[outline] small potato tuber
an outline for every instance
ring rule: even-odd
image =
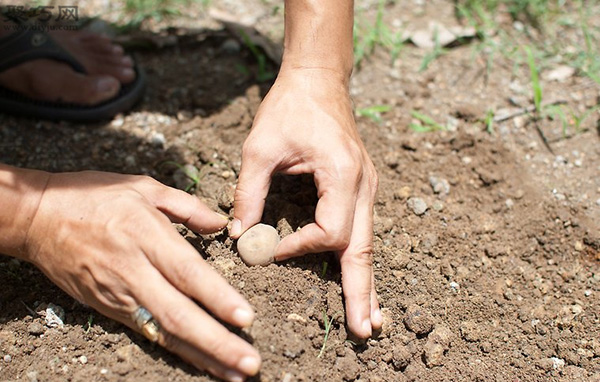
[[[243,261],[249,266],[258,265],[266,265],[274,261],[275,252],[280,240],[279,234],[275,228],[269,225],[263,224],[257,224],[246,231],[238,240],[237,245],[238,251]]]

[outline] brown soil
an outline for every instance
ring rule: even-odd
[[[516,69],[499,57],[489,75],[470,45],[453,48],[423,72],[417,71],[425,52],[408,45],[396,65],[389,65],[389,57],[380,51],[353,76],[353,94],[357,107],[386,104],[395,106],[379,123],[358,117],[358,127],[381,177],[376,209],[375,278],[385,318],[384,329],[364,344],[347,337],[338,267],[329,253],[250,269],[237,256],[235,245],[225,234],[202,238],[179,228],[207,260],[250,300],[257,311],[257,320],[245,334],[263,355],[264,364],[258,381],[600,381],[600,204],[600,156],[596,112],[584,125],[584,131],[564,138],[556,121],[539,122],[555,154],[545,148],[528,116],[515,117],[496,125],[494,136],[486,132],[480,120],[488,109],[510,108],[509,97],[519,97],[529,106],[527,67]],[[227,34],[190,32],[172,48],[138,52],[138,60],[148,71],[149,83],[146,99],[132,112],[96,126],[43,122],[0,115],[0,162],[55,171],[91,169],[148,174],[173,186],[176,167],[164,161],[196,165],[203,175],[195,193],[216,209],[231,213],[232,191],[240,165],[240,148],[268,84],[257,84],[239,65],[257,72],[250,52],[229,53],[223,49]],[[0,269],[0,380],[49,381],[213,381],[160,348],[151,345],[141,336],[73,301],[30,265],[3,256]],[[273,184],[263,220],[286,234],[310,220],[316,200],[311,178],[278,177]],[[577,75],[563,82],[544,82],[546,99],[563,99],[575,108],[598,104],[599,86]],[[457,126],[454,132],[416,133],[407,128],[414,108],[444,123],[449,119]],[[51,329],[35,311],[48,302],[65,308],[65,326]],[[408,207],[407,198],[421,197],[430,208],[420,217]],[[324,316],[334,319],[323,356],[318,358],[325,334]],[[450,187],[436,194],[431,183],[432,175]],[[390,9],[390,15],[404,15],[398,7]]]

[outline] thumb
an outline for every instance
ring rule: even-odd
[[[243,159],[234,198],[234,219],[231,226],[230,235],[233,238],[237,238],[243,234],[247,229],[260,222],[264,210],[265,202],[271,182],[271,177],[273,172],[272,168],[263,165],[258,161]]]

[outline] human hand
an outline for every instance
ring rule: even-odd
[[[241,381],[248,375],[256,375],[260,366],[260,356],[252,346],[229,331],[196,304],[194,300],[226,322],[241,327],[249,326],[253,322],[254,313],[248,302],[208,265],[191,245],[179,235],[170,222],[182,223],[195,232],[210,233],[220,230],[228,223],[226,218],[212,211],[196,198],[181,191],[167,187],[150,178],[97,172],[51,174],[29,228],[26,239],[27,260],[35,264],[55,283],[74,298],[94,308],[103,314],[139,331],[132,319],[132,313],[141,305],[151,312],[161,327],[158,343],[197,367],[229,381]]]
[[[375,289],[372,266],[373,218],[373,205],[378,182],[376,172],[356,129],[346,81],[332,70],[302,68],[282,70],[275,83],[258,110],[252,129],[243,146],[242,165],[236,190],[234,207],[235,217],[231,229],[231,236],[237,238],[246,230],[260,221],[272,175],[278,172],[288,174],[313,173],[319,199],[315,214],[315,222],[284,238],[278,246],[275,258],[281,260],[309,253],[336,251],[342,270],[342,285],[346,303],[347,320],[350,330],[359,337],[366,338],[383,324]]]

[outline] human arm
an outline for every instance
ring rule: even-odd
[[[218,231],[226,225],[227,219],[211,211],[196,198],[181,191],[167,187],[147,177],[95,172],[50,174],[46,172],[20,169],[0,164],[0,202],[3,211],[0,217],[0,252],[34,263],[54,282],[66,292],[78,300],[138,331],[131,317],[139,305],[146,307],[163,328],[157,342],[194,365],[227,380],[241,380],[243,376],[256,374],[260,365],[260,355],[249,344],[230,332],[196,304],[195,299],[222,320],[237,326],[249,326],[255,316],[247,301],[207,264],[190,244],[178,234],[171,222],[183,223],[195,232],[206,233]]]
[[[231,235],[236,238],[247,229],[260,221],[272,175],[278,172],[289,174],[312,173],[318,190],[319,200],[315,214],[315,222],[284,238],[277,249],[276,259],[280,260],[308,253],[335,251],[340,259],[342,270],[342,285],[345,297],[348,327],[358,336],[365,338],[371,335],[372,329],[381,327],[382,319],[377,300],[372,269],[373,207],[377,183],[376,172],[356,129],[348,87],[353,64],[352,28],[353,24],[353,2],[328,0],[287,0],[285,4],[285,34],[283,62],[277,79],[258,110],[252,129],[243,147],[241,170],[235,196],[235,215]]]

